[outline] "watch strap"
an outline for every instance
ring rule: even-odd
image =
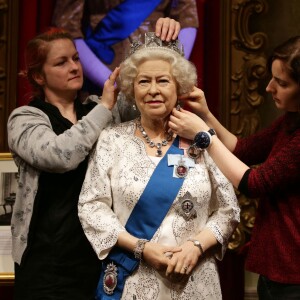
[[[204,255],[204,251],[202,246],[199,240],[194,239],[190,238],[188,238],[188,242],[189,241],[193,242],[194,246],[195,246],[200,250],[201,256]]]
[[[209,132],[211,136],[216,135],[216,131],[212,128],[211,128],[207,131]]]

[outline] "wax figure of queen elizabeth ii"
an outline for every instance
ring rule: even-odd
[[[230,237],[239,222],[239,208],[233,187],[216,166],[206,151],[194,148],[190,141],[182,140],[168,129],[167,125],[171,111],[177,104],[177,97],[193,89],[197,79],[195,67],[184,58],[178,41],[172,42],[163,42],[152,33],[146,33],[144,44],[138,41],[132,44],[129,56],[121,65],[118,85],[126,100],[135,102],[142,115],[137,119],[107,128],[101,134],[91,157],[79,201],[79,216],[85,233],[99,258],[103,261],[103,271],[98,284],[97,299],[222,299],[216,260],[223,257]]]

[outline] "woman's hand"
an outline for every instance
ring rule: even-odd
[[[180,23],[176,21],[173,19],[167,17],[165,18],[160,18],[157,20],[155,29],[156,35],[157,36],[161,38],[163,40],[169,41],[174,40],[177,38],[180,31]]]
[[[178,98],[184,105],[184,107],[188,108],[193,112],[200,116],[202,119],[206,120],[206,118],[210,113],[206,100],[204,93],[200,88],[194,87],[192,91],[190,93],[182,95]]]
[[[117,100],[117,96],[118,92],[115,84],[116,82],[116,78],[118,77],[120,70],[120,69],[118,66],[111,74],[107,80],[105,81],[102,95],[101,100],[101,104],[110,110],[113,108]]]
[[[157,272],[161,273],[165,272],[168,266],[169,260],[168,255],[172,256],[173,255],[181,251],[181,247],[170,247],[151,242],[147,242],[143,251],[143,260],[149,265],[154,268]]]
[[[174,108],[171,115],[170,116],[168,124],[170,128],[174,133],[179,135],[181,137],[191,140],[193,140],[196,134],[200,131],[205,131],[209,130],[209,128],[207,124],[199,117],[195,114],[181,108],[178,110]]]
[[[193,242],[187,241],[180,246],[182,250],[179,252],[174,253],[168,264],[165,275],[170,281],[175,282],[184,282],[188,279],[192,272],[194,268],[197,264],[201,254],[200,250],[194,246]]]

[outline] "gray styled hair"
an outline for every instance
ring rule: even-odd
[[[137,70],[140,65],[144,62],[150,60],[160,60],[165,61],[170,63],[171,67],[171,73],[175,80],[177,85],[177,91],[178,95],[181,95],[190,92],[197,83],[197,73],[196,68],[193,64],[178,53],[172,50],[161,47],[150,47],[146,48],[143,48],[135,52],[122,62],[120,66],[120,73],[117,82],[118,87],[123,95],[127,101],[134,102],[134,91],[133,84],[138,72]]]

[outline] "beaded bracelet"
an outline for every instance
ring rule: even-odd
[[[139,260],[143,259],[142,258],[142,254],[146,243],[150,241],[146,239],[139,239],[136,244],[134,249],[133,250],[134,257]]]

